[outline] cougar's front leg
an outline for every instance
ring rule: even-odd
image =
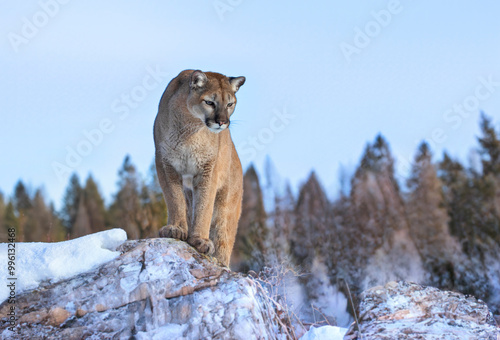
[[[210,166],[206,166],[203,172],[193,177],[193,196],[194,214],[192,220],[192,227],[189,232],[188,243],[197,249],[201,253],[213,254],[214,250],[214,246],[212,242],[209,238],[211,220],[213,212],[217,186],[213,177],[213,168]]]
[[[168,215],[167,220],[167,225],[160,229],[159,234],[160,237],[180,239],[186,241],[188,234],[188,228],[186,216],[186,204],[183,187],[182,178],[170,164],[162,162],[157,155],[156,160],[156,165],[159,182],[162,189],[167,207],[167,211]]]

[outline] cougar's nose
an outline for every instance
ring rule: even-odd
[[[215,122],[220,126],[224,125],[228,123],[228,119],[226,118],[219,118],[219,117],[215,119]]]

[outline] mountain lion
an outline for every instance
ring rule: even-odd
[[[241,164],[230,135],[229,124],[236,105],[235,94],[245,81],[245,77],[227,77],[222,74],[197,70],[185,70],[170,82],[162,96],[154,126],[155,158],[158,177],[167,206],[168,214],[167,224],[159,232],[159,236],[186,240],[201,253],[213,254],[223,265],[228,266],[235,239],[241,207],[243,189]]]

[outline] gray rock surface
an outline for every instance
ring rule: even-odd
[[[454,292],[444,291],[431,287],[427,287],[412,283],[392,281],[383,286],[377,286],[362,292],[359,312],[361,337],[354,324],[343,339],[384,339],[407,340],[405,339],[448,340],[480,339],[485,340],[500,340],[500,330],[497,326],[492,314],[485,303],[473,297]]]
[[[266,308],[252,280],[218,266],[213,260],[200,254],[184,242],[168,239],[149,239],[127,242],[121,246],[123,254],[115,260],[107,263],[98,269],[55,284],[43,284],[36,289],[18,296],[17,303],[19,319],[14,333],[8,330],[6,322],[9,305],[4,302],[0,307],[0,333],[3,339],[205,339],[274,339],[272,316],[273,311]]]

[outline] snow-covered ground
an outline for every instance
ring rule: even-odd
[[[347,329],[334,326],[323,326],[318,328],[312,327],[299,339],[302,340],[343,340],[344,335],[347,331]]]
[[[127,239],[126,232],[121,229],[112,229],[63,242],[51,243],[36,242],[32,243],[15,243],[15,280],[9,280],[7,250],[8,244],[0,242],[0,282],[15,282],[16,288],[16,295],[26,290],[35,288],[44,280],[55,282],[89,271],[121,255],[115,249]],[[0,303],[7,299],[10,291],[6,284],[1,284],[0,289]]]

